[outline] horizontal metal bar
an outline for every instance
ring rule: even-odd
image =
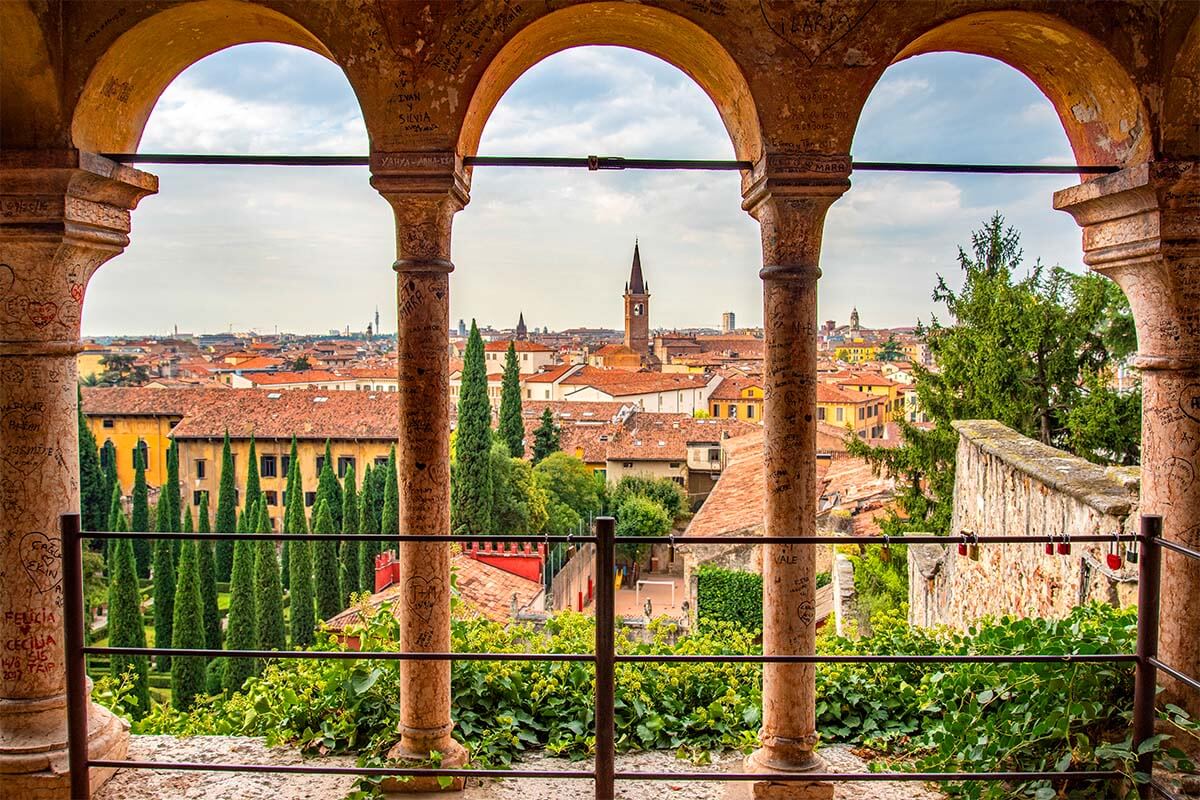
[[[586,168],[593,171],[623,170],[627,169],[670,170],[738,171],[753,169],[753,162],[746,160],[726,160],[627,158],[614,156],[563,157],[549,156],[477,156],[463,156],[463,166],[470,167]],[[275,166],[370,166],[370,156],[339,155],[177,154],[132,153],[107,153],[104,157],[123,164]],[[1107,165],[1064,165],[976,164],[859,161],[851,163],[854,171],[980,174],[1107,174],[1118,171],[1122,167]]]
[[[818,655],[740,654],[687,655],[617,654],[614,660],[626,663],[791,663],[817,664],[850,663],[929,663],[1045,663],[1058,664],[1081,663],[1136,663],[1136,656],[1132,654],[1049,654],[927,655]],[[569,662],[594,662],[594,654],[576,653],[472,653],[367,651],[285,651],[112,647],[84,646],[84,654],[194,656],[213,658],[225,657],[301,659],[374,660]]]
[[[692,545],[725,544],[851,545],[882,544],[902,545],[913,544],[932,544],[955,545],[964,541],[963,536],[951,536],[910,534],[901,536],[744,536],[622,536],[616,541],[620,544],[655,544]],[[966,539],[969,543],[988,544],[1043,544],[1047,542],[1060,543],[1063,537],[1046,534],[1035,536],[1009,535],[983,535]],[[1083,534],[1069,536],[1070,543],[1112,542],[1116,541],[1129,542],[1137,541],[1139,537],[1135,534]]]
[[[594,543],[597,538],[593,535],[565,535],[545,536],[532,534],[527,536],[515,535],[412,534],[406,535],[380,534],[350,534],[344,533],[322,534],[266,533],[192,533],[170,532],[95,532],[85,531],[80,535],[86,539],[106,540],[119,539],[151,539],[189,541],[306,541],[310,542],[329,541],[341,541],[360,542],[375,541],[388,543],[409,542],[448,543],[566,543],[571,544]]]
[[[1110,780],[1126,778],[1120,771],[1095,770],[1072,772],[942,772],[938,773],[880,772],[852,773],[807,772],[801,773],[693,772],[616,772],[615,777],[620,780],[669,781],[759,781],[769,778],[773,782],[808,781],[852,782],[921,781],[997,781],[1022,782],[1044,780]],[[540,778],[593,779],[593,771],[571,770],[516,770],[383,767],[280,765],[104,760],[89,760],[89,766],[102,768],[231,772],[295,774],[314,774],[416,777]]]
[[[1165,787],[1160,784],[1155,780],[1152,779],[1149,783],[1150,788],[1160,796],[1169,800],[1183,800],[1172,793]]]
[[[239,658],[341,660],[446,661],[578,662],[593,662],[596,658],[593,654],[555,653],[482,653],[359,651],[236,650],[135,647],[108,647],[86,646],[82,649],[85,655],[142,655],[189,656],[210,658],[231,657]]]
[[[1152,665],[1193,689],[1200,692],[1200,681],[1164,663],[1154,656],[1150,656],[1148,660]]]
[[[1156,538],[1155,543],[1164,548],[1181,554],[1189,558],[1196,560],[1200,560],[1200,551],[1189,547],[1178,542],[1162,538]]]

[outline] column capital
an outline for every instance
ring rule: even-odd
[[[764,267],[760,275],[764,280],[815,280],[820,274],[818,266],[825,215],[829,208],[850,186],[851,159],[849,155],[784,152],[765,154],[743,178],[743,208],[761,224]]]
[[[453,216],[469,202],[469,175],[463,167],[461,158],[453,151],[419,152],[372,152],[371,157],[371,185],[385,197],[393,208],[396,224],[398,260],[393,265],[398,272],[449,272],[454,268],[450,260],[451,227]]]
[[[744,176],[742,181],[743,199],[742,208],[757,218],[759,208],[765,203],[778,200],[827,198],[830,204],[842,195],[850,186],[849,176],[852,170],[852,157],[848,154],[828,154],[797,152],[768,152],[762,156]]]
[[[1083,230],[1084,263],[1116,281],[1128,297],[1135,316],[1139,345],[1135,367],[1151,370],[1200,369],[1200,162],[1146,162],[1054,193],[1054,208],[1071,214]]]
[[[88,279],[101,264],[123,251],[129,243],[131,212],[143,197],[158,192],[158,177],[91,153],[75,150],[7,151],[0,155],[0,343],[77,341],[81,306]]]

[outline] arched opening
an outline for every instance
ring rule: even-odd
[[[209,55],[235,45],[256,42],[274,42],[295,45],[330,58],[329,50],[311,33],[286,15],[262,6],[227,0],[205,0],[172,6],[153,15],[120,36],[92,69],[75,107],[72,123],[73,146],[91,152],[114,153],[136,152],[150,114],[163,91],[185,69]]]
[[[62,103],[51,56],[40,25],[30,5],[14,2],[0,5],[0,38],[5,44],[4,58],[0,60],[0,93],[4,98],[5,112],[0,118],[0,137],[8,147],[45,147],[56,138],[61,126]]]
[[[577,5],[542,16],[515,35],[487,66],[472,95],[458,141],[458,152],[463,156],[476,154],[486,122],[500,99],[519,77],[544,58],[563,50],[588,45],[613,45],[635,49],[654,55],[676,66],[695,81],[716,104],[730,137],[737,158],[754,161],[762,152],[758,117],[748,85],[738,66],[712,35],[680,16],[652,7],[614,2],[600,2]]]
[[[999,11],[970,14],[945,23],[916,38],[896,56],[895,62],[926,53],[953,51],[990,57],[1001,61],[1024,73],[1045,94],[1055,109],[1070,142],[1078,165],[1126,165],[1145,160],[1153,152],[1147,114],[1133,79],[1108,50],[1092,37],[1056,17],[1028,12]]]
[[[1168,157],[1195,158],[1200,151],[1200,20],[1196,20],[1178,52],[1167,81],[1163,110],[1161,152]]]

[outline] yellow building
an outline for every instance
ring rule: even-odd
[[[78,379],[83,380],[93,377],[98,377],[106,370],[100,362],[110,354],[108,350],[84,350],[76,355]]]
[[[848,425],[860,439],[877,438],[883,436],[884,426],[890,417],[887,399],[878,395],[851,390],[845,390],[826,383],[817,383],[817,397],[818,420],[838,428],[844,428]]]
[[[103,456],[105,442],[112,442],[115,447],[117,474],[124,493],[130,492],[135,479],[134,451],[142,441],[147,462],[147,485],[158,488],[166,478],[166,454],[170,444],[171,431],[209,390],[186,389],[182,390],[135,388],[83,388],[82,390],[84,415]]]
[[[835,350],[835,359],[846,363],[857,364],[864,363],[876,360],[879,349],[877,345],[863,342],[854,342],[839,346]]]
[[[709,412],[712,417],[718,419],[739,419],[756,423],[762,423],[764,392],[762,382],[751,378],[726,377],[709,396]]]
[[[865,393],[887,398],[887,410],[891,415],[888,419],[898,418],[904,411],[903,385],[872,372],[854,373],[835,373],[822,379],[842,390]]]

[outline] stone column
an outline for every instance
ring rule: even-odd
[[[822,230],[827,209],[849,186],[850,158],[846,156],[768,154],[745,179],[743,207],[760,222],[763,254],[765,357],[765,535],[816,535],[816,434],[817,286]],[[762,747],[746,759],[749,771],[796,773],[823,769],[825,762],[813,753],[818,737],[815,726],[815,666],[798,664],[766,664],[764,668]],[[801,545],[765,545],[763,554],[765,654],[813,654],[815,647],[815,548]],[[815,800],[834,797],[832,784],[811,782],[766,782],[754,784],[754,797]]]
[[[1084,262],[1117,282],[1129,299],[1135,318],[1139,350],[1133,365],[1141,371],[1143,392],[1141,513],[1163,515],[1163,537],[1200,548],[1200,400],[1200,162],[1153,162],[1142,164],[1054,193],[1054,208],[1070,213],[1083,229]],[[1200,643],[1196,620],[1200,618],[1200,564],[1166,550],[1163,555],[1161,595],[1160,657],[1165,663],[1193,676],[1200,676]],[[1176,703],[1200,714],[1200,696],[1159,673],[1166,692],[1162,700]]]
[[[454,214],[468,203],[468,180],[455,153],[377,153],[372,156],[372,184],[393,206],[397,229],[398,383],[399,438],[397,450],[401,534],[450,534],[449,409],[449,288],[451,227]],[[397,759],[423,761],[434,751],[441,752],[443,768],[466,763],[466,751],[451,736],[451,664],[447,661],[405,661],[401,663],[401,741],[389,755]],[[450,542],[440,543],[402,543],[399,548],[399,577],[402,586],[401,645],[404,651],[450,651]],[[422,791],[437,788],[436,781],[414,780],[389,786],[398,791]]]
[[[143,196],[157,191],[156,177],[90,154],[73,151],[0,152],[0,588],[0,797],[30,800],[68,798],[62,568],[59,516],[80,510],[76,402],[76,354],[79,350],[80,314],[86,285],[94,270],[127,247],[131,210]],[[124,758],[129,726],[94,704],[89,709],[90,751],[93,758]],[[109,776],[93,771],[93,786]]]

